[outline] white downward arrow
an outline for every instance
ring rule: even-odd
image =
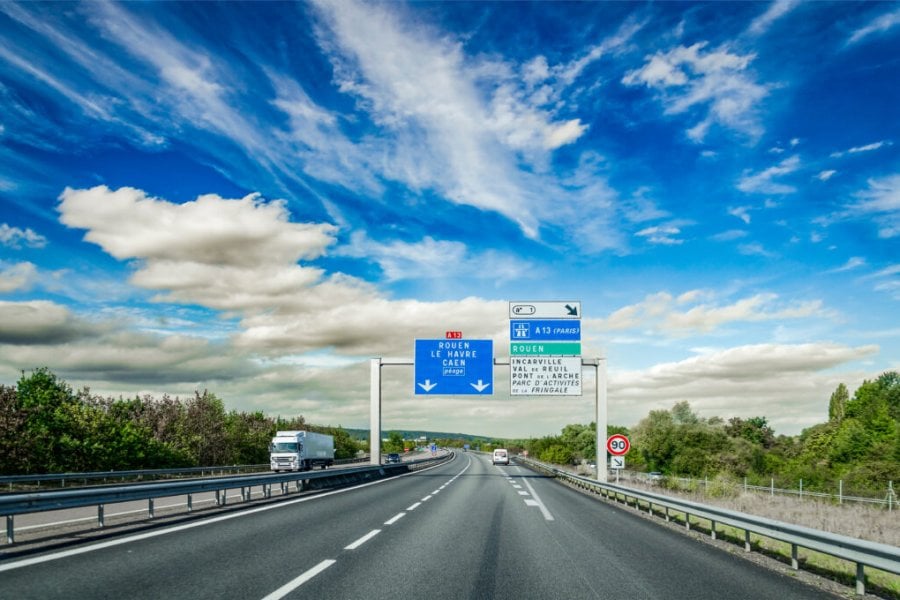
[[[430,392],[435,386],[436,388],[437,383],[432,383],[431,384],[430,379],[426,379],[425,383],[420,383],[416,385],[418,385],[426,392]]]
[[[479,379],[477,383],[470,383],[470,385],[474,387],[478,392],[481,392],[491,385],[490,383],[483,383],[483,379]]]

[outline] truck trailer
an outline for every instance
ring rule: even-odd
[[[316,466],[320,466],[323,469],[333,465],[335,452],[333,437],[329,435],[303,431],[277,431],[270,444],[270,466],[272,471],[300,471],[309,470]]]

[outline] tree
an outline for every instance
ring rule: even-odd
[[[27,440],[36,446],[36,451],[22,467],[26,473],[61,472],[66,470],[69,459],[67,455],[67,440],[73,436],[71,431],[73,411],[66,408],[77,402],[70,386],[60,379],[47,368],[43,367],[33,371],[31,375],[26,376],[24,372],[17,384],[17,404],[25,413],[24,432]]]
[[[268,446],[275,431],[275,426],[273,420],[268,418],[261,412],[248,413],[233,411],[227,415],[225,421],[225,443],[228,451],[225,457],[226,463],[243,465],[268,463],[269,458]]]
[[[769,449],[774,443],[774,432],[768,425],[766,417],[753,417],[745,420],[739,417],[732,417],[725,426],[725,432],[730,436],[734,438],[742,438]]]
[[[179,438],[179,445],[181,449],[189,453],[194,463],[198,466],[219,465],[223,464],[227,451],[226,446],[225,413],[223,402],[213,394],[205,390],[202,394],[195,392],[194,398],[187,403],[182,427]]]
[[[634,446],[638,450],[649,470],[667,472],[676,453],[677,441],[676,424],[670,411],[655,410],[651,412],[633,428]]]
[[[692,410],[688,401],[681,401],[674,405],[670,412],[675,423],[682,424],[695,424],[699,422],[699,418]]]
[[[33,454],[37,448],[37,444],[21,443],[27,439],[26,428],[27,414],[18,401],[16,388],[0,385],[0,474],[9,475],[24,473],[28,470],[27,465],[35,460]]]
[[[841,383],[832,394],[829,403],[829,420],[840,423],[844,418],[846,410],[846,406],[849,399],[849,394],[845,384]]]
[[[404,440],[402,434],[396,431],[393,431],[389,433],[387,442],[384,445],[384,451],[390,453],[394,452],[398,453],[403,451],[404,447]]]
[[[538,458],[541,461],[553,464],[564,465],[572,463],[573,457],[572,451],[562,444],[554,444],[542,450]]]
[[[583,459],[590,460],[596,458],[596,423],[593,422],[586,426],[578,424],[566,425],[563,429],[560,438],[562,444],[574,459]]]

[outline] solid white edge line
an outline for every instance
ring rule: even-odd
[[[421,473],[448,463],[440,463],[434,466],[389,478],[361,484],[357,486],[339,489],[315,495],[249,509],[240,512],[223,515],[203,520],[145,533],[54,553],[7,563],[0,563],[0,572],[2,572],[82,554],[102,549],[121,545],[135,541],[139,541],[232,519],[289,506],[355,490],[396,480],[396,479]]]
[[[264,597],[262,600],[279,600],[332,565],[337,561],[330,559],[324,560],[314,567],[308,570],[301,575]]]
[[[371,531],[367,534],[363,536],[344,548],[346,550],[354,550],[356,549],[380,533],[381,531],[380,529],[376,529]]]

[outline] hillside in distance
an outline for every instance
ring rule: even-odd
[[[458,433],[437,432],[417,430],[392,429],[390,430],[382,430],[382,437],[385,438],[392,433],[397,432],[406,440],[417,439],[424,436],[428,441],[437,440],[461,440],[466,442],[487,443],[497,439],[489,437]],[[369,429],[355,429],[345,428],[349,435],[355,439],[362,440],[369,440]]]

